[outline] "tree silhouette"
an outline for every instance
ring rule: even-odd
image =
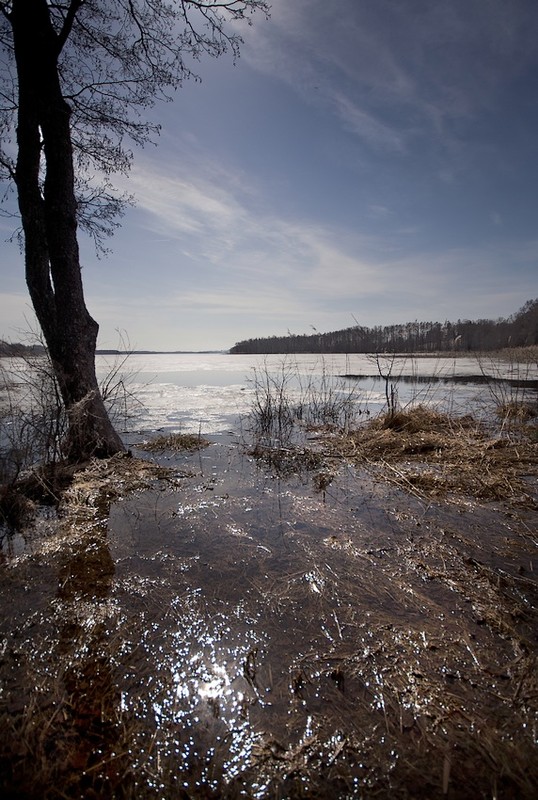
[[[538,344],[538,299],[530,300],[517,312],[507,319],[501,318],[497,320],[482,319],[477,321],[459,320],[455,323],[449,322],[411,322],[399,325],[367,327],[358,324],[350,328],[324,333],[296,335],[289,332],[287,336],[274,336],[266,338],[256,338],[237,342],[229,352],[251,354],[288,353],[431,353],[457,351],[477,352],[482,351],[493,351],[508,347],[524,347]]]
[[[132,156],[128,144],[146,143],[157,131],[143,116],[156,99],[169,99],[174,90],[194,75],[191,65],[204,54],[217,57],[228,51],[236,57],[241,42],[235,23],[250,20],[255,10],[269,13],[265,0],[59,0],[0,0],[0,135],[0,179],[11,181],[16,191],[22,227],[26,281],[34,309],[44,336],[70,423],[65,455],[74,462],[92,455],[107,456],[123,449],[123,444],[109,420],[95,376],[95,352],[98,329],[85,304],[80,265],[78,235],[81,228],[90,233],[99,248],[116,224],[128,198],[115,194],[110,179],[114,172],[127,172]]]

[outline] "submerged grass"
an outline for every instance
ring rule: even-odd
[[[177,452],[183,451],[192,452],[197,451],[209,446],[210,442],[205,438],[200,435],[181,433],[173,433],[156,437],[148,441],[138,445],[138,448],[150,452],[162,452],[166,451]]]
[[[537,736],[538,702],[536,545],[536,421],[517,416],[499,432],[468,415],[457,419],[425,406],[396,410],[354,427],[294,416],[295,439],[275,440],[270,429],[251,443],[247,458],[229,450],[217,464],[218,447],[204,451],[205,475],[162,468],[150,461],[125,456],[91,464],[76,476],[59,507],[60,520],[25,553],[3,564],[0,597],[7,614],[0,624],[0,789],[5,797],[56,799],[68,797],[217,799],[415,798],[534,800],[538,777]],[[199,448],[205,439],[157,438],[149,449],[154,454]]]
[[[204,524],[206,503],[199,500],[198,525],[189,511],[189,535],[157,501],[175,476],[137,459],[118,458],[109,463],[97,462],[77,478],[65,498],[63,527],[33,557],[27,556],[4,571],[2,590],[18,607],[9,629],[3,625],[2,696],[0,702],[0,786],[7,797],[243,798],[482,797],[533,798],[537,776],[533,727],[538,711],[535,628],[538,593],[531,573],[491,563],[492,553],[509,546],[513,565],[524,564],[528,553],[514,519],[499,528],[512,542],[486,541],[459,511],[458,520],[417,511],[398,494],[386,494],[381,506],[399,519],[398,529],[387,529],[372,516],[378,512],[372,493],[365,517],[345,516],[295,489],[281,497],[290,527],[283,550],[259,534],[276,524],[269,506],[263,504],[257,521],[222,499],[221,526]],[[106,533],[110,502],[120,500],[131,536],[139,540],[126,565],[123,542],[113,558]],[[170,494],[171,509],[189,509],[203,486],[183,479],[181,491]],[[21,613],[25,587],[33,587],[30,609]],[[361,477],[360,495],[378,490]],[[195,530],[195,550],[187,545]]]

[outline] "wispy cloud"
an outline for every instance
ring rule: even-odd
[[[503,0],[491,0],[485,9],[483,0],[456,0],[450,3],[409,2],[402,4],[379,0],[374,3],[357,3],[353,0],[341,0],[337,8],[323,0],[274,0],[271,23],[254,26],[247,39],[244,55],[252,66],[289,84],[308,102],[323,105],[368,144],[395,152],[403,150],[407,141],[422,140],[425,134],[434,135],[440,144],[453,148],[460,134],[452,122],[459,120],[471,120],[478,111],[495,106],[505,86],[537,59],[535,42],[538,31],[538,17],[532,2],[514,5]]]
[[[286,287],[288,292],[312,296],[321,290],[330,294],[347,291],[356,274],[362,274],[363,291],[378,284],[375,269],[359,254],[371,246],[371,238],[357,233],[347,244],[341,232],[331,227],[277,216],[272,210],[250,202],[255,194],[232,184],[226,188],[205,181],[195,168],[189,175],[182,172],[164,174],[147,163],[137,165],[132,182],[139,195],[138,202],[139,210],[144,212],[144,223],[153,234],[178,241],[183,251],[204,266],[204,278],[233,285],[238,288],[256,284]]]
[[[446,310],[446,317],[487,315],[491,297],[499,293],[507,257],[526,266],[538,253],[538,243],[521,244],[519,253],[497,246],[418,250],[410,250],[409,235],[384,205],[371,205],[370,214],[386,223],[383,235],[344,231],[331,224],[322,225],[278,215],[274,209],[264,208],[254,188],[243,181],[226,180],[226,169],[218,164],[220,186],[206,179],[214,171],[207,155],[199,167],[179,158],[173,162],[180,165],[164,173],[148,161],[138,164],[134,176],[135,187],[140,187],[139,209],[146,229],[178,243],[178,262],[174,280],[159,286],[155,294],[147,293],[136,314],[158,314],[161,326],[166,318],[178,320],[195,319],[198,313],[210,325],[212,320],[234,317],[250,328],[250,335],[285,332],[291,321],[334,327],[350,325],[355,314],[367,324],[379,324],[379,307],[390,308],[393,321],[431,317],[431,305]]]
[[[241,225],[243,210],[230,194],[206,183],[200,178],[195,182],[169,173],[150,171],[140,165],[133,173],[130,183],[136,195],[138,206],[150,214],[151,228],[158,234],[182,238],[186,235],[206,233],[210,230],[221,239],[226,238]]]
[[[393,127],[386,124],[372,114],[358,107],[348,97],[338,92],[334,92],[333,101],[338,114],[343,121],[346,127],[368,143],[372,148],[387,151],[402,152],[405,150],[404,137]]]

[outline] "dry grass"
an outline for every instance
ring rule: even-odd
[[[506,348],[494,353],[487,353],[487,356],[491,358],[495,358],[512,363],[525,363],[538,364],[538,345],[530,345],[530,346],[514,348]]]
[[[497,416],[502,420],[509,420],[521,423],[525,423],[538,417],[538,403],[529,401],[518,401],[510,400],[498,406],[496,410]]]
[[[376,470],[376,474],[398,484],[402,488],[410,488],[426,496],[468,495],[484,500],[504,500],[519,505],[536,506],[533,490],[529,480],[538,474],[535,426],[512,428],[504,438],[493,435],[490,429],[470,417],[454,418],[421,406],[380,417],[358,430],[344,436],[336,436],[328,441],[329,451],[356,464],[366,464]]]

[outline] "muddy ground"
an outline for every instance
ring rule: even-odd
[[[535,798],[538,782],[537,559],[538,515],[535,429],[495,437],[470,421],[429,420],[371,425],[351,437],[326,430],[310,432],[302,448],[250,447],[228,436],[195,451],[171,452],[162,441],[157,449],[93,464],[78,475],[61,504],[59,515],[42,513],[34,527],[4,539],[0,581],[1,604],[0,787],[3,797],[37,798]]]

